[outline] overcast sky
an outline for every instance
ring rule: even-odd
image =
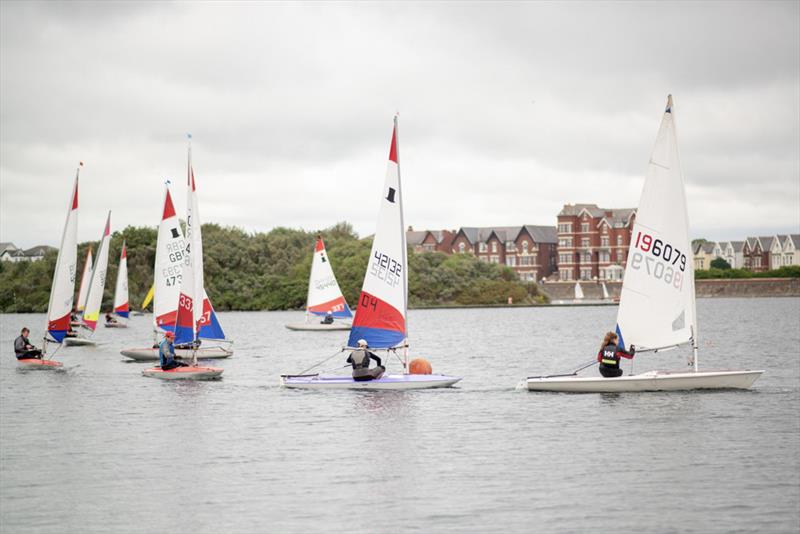
[[[604,207],[635,207],[667,94],[673,93],[693,237],[720,239],[800,231],[800,6],[799,2],[621,3],[331,3],[297,4],[259,3],[0,2],[0,240],[23,246],[58,244],[75,167],[82,159],[79,240],[99,239],[107,210],[113,210],[113,228],[159,223],[164,179],[171,179],[178,210],[185,209],[186,133],[191,133],[202,220],[260,232],[280,225],[315,230],[347,219],[361,235],[372,234],[386,165],[393,113],[400,111],[400,161],[407,223],[418,229],[492,225],[554,224],[563,203],[595,203]]]

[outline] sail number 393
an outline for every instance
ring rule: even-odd
[[[385,254],[376,250],[370,268],[370,273],[393,287],[400,283],[403,265]]]

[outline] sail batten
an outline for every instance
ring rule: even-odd
[[[48,306],[47,319],[47,333],[52,341],[61,343],[66,335],[70,328],[70,318],[73,307],[77,262],[77,235],[78,211],[79,167],[76,174],[69,203],[56,263]]]
[[[360,339],[366,340],[370,347],[379,348],[394,347],[403,344],[407,337],[406,321],[407,299],[407,253],[403,220],[397,137],[397,118],[395,117],[386,176],[382,192],[377,226],[370,254],[368,266],[348,342],[349,347],[356,346]]]
[[[688,227],[688,215],[683,177],[680,165],[672,102],[670,97],[658,133],[648,169],[632,232],[619,306],[617,329],[621,347],[634,345],[638,348],[653,350],[681,345],[696,339],[696,322],[693,263]]]

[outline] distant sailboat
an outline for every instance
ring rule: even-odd
[[[127,260],[126,243],[123,241],[117,274],[114,299],[114,314],[119,317],[126,319],[129,317],[128,271],[127,268]],[[105,327],[116,328],[127,328],[127,323],[115,320],[105,322]]]
[[[75,310],[78,314],[82,314],[85,307],[86,295],[87,297],[89,282],[93,267],[92,249],[89,245],[87,252],[85,261],[78,293],[78,297]],[[81,320],[73,321],[70,323],[74,327],[80,326]]]
[[[64,342],[66,346],[75,346],[96,345],[95,341],[83,335],[87,330],[90,337],[95,332],[100,314],[107,273],[110,242],[110,228],[111,212],[109,211],[91,277],[84,310],[81,327],[78,336],[66,338]]]
[[[186,226],[187,230],[185,251],[186,257],[181,273],[180,292],[177,302],[177,313],[175,321],[175,345],[191,345],[192,362],[190,366],[163,371],[159,366],[142,371],[143,376],[170,380],[179,379],[188,379],[203,380],[219,378],[223,372],[222,368],[197,366],[197,345],[201,337],[216,339],[225,339],[224,333],[204,288],[203,255],[201,224],[195,178],[191,161],[191,146],[189,146],[187,185],[187,211]]]
[[[610,298],[608,290],[606,285],[605,282],[602,282],[602,299],[605,300],[610,300]]]
[[[693,266],[689,237],[687,204],[675,130],[673,102],[670,95],[650,160],[633,230],[620,300],[616,330],[621,348],[635,346],[637,357],[644,358],[647,351],[663,351],[691,344],[693,371],[651,371],[639,374],[614,378],[592,377],[579,377],[575,374],[558,376],[530,377],[527,381],[527,389],[541,391],[601,392],[651,391],[737,388],[748,389],[764,371],[758,370],[699,371],[698,362],[698,337]]]
[[[428,374],[408,374],[407,337],[406,321],[408,281],[406,240],[403,213],[397,138],[397,118],[395,117],[387,171],[381,201],[376,231],[373,241],[369,263],[362,288],[346,350],[354,348],[360,339],[366,340],[371,350],[386,350],[387,360],[401,349],[404,374],[383,376],[370,381],[356,381],[350,376],[313,374],[283,375],[281,379],[284,386],[292,388],[317,389],[355,389],[378,390],[420,389],[452,386],[461,379],[457,377]]]
[[[44,337],[42,350],[43,354],[42,359],[32,358],[18,360],[18,366],[34,369],[54,369],[61,368],[62,364],[48,357],[47,353],[48,343],[62,344],[70,329],[70,322],[74,299],[75,275],[77,267],[77,240],[79,167],[76,173],[68,208],[55,268],[48,307],[47,318],[47,331]]]
[[[576,300],[580,300],[584,299],[584,295],[580,282],[576,282],[574,290],[574,295]]]
[[[165,193],[161,218],[158,231],[154,272],[154,284],[151,290],[153,303],[153,328],[156,335],[168,331],[174,332],[178,310],[178,302],[184,265],[187,260],[186,252],[187,241],[184,237],[167,183]],[[129,359],[141,361],[155,361],[159,360],[157,343],[148,347],[125,349],[120,353]],[[221,346],[202,346],[195,351],[198,359],[215,359],[226,358],[232,355],[233,351]],[[213,338],[224,338],[221,328],[209,328],[201,331],[200,337]],[[176,348],[176,356],[180,359],[192,358],[192,350],[188,348]],[[149,302],[146,298],[143,309]],[[214,315],[213,321],[219,324]]]
[[[342,293],[331,267],[322,237],[318,236],[315,245],[310,275],[305,323],[289,324],[285,327],[292,330],[322,331],[339,330],[351,330],[351,323],[340,320],[352,318],[352,313]],[[326,324],[319,321],[318,317],[325,317],[329,314],[335,322]]]

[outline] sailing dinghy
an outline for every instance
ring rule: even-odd
[[[142,372],[144,376],[169,380],[179,379],[208,380],[219,379],[223,372],[223,368],[197,366],[198,355],[197,346],[204,328],[219,339],[224,339],[224,335],[204,288],[202,235],[195,181],[191,160],[191,147],[190,145],[187,178],[187,190],[186,245],[183,253],[185,262],[181,271],[180,282],[180,291],[177,301],[177,313],[174,321],[175,345],[191,345],[191,364],[186,367],[164,370],[159,367],[148,368]]]
[[[157,341],[160,333],[175,330],[182,273],[186,259],[187,240],[184,238],[167,183],[166,187],[161,220],[158,231],[154,272],[153,307],[153,327],[155,335],[154,343],[148,347],[124,349],[120,353],[130,360],[143,361],[159,361]],[[218,359],[230,357],[234,351],[221,346],[202,346],[193,351],[191,348],[175,348],[176,358],[184,360],[192,358],[194,353],[198,359]],[[203,306],[210,320],[208,324],[204,323],[199,332],[199,338],[222,341],[225,337],[210,301],[205,295]],[[143,308],[150,302],[146,299]]]
[[[318,389],[401,390],[447,387],[457,383],[461,378],[442,375],[426,374],[408,374],[407,333],[406,325],[408,280],[407,275],[407,253],[403,215],[397,137],[397,117],[395,117],[386,178],[382,192],[376,232],[374,237],[368,266],[347,346],[341,350],[354,350],[359,340],[365,339],[371,351],[386,351],[386,361],[392,355],[397,356],[397,349],[401,349],[404,374],[385,374],[377,379],[366,381],[355,381],[349,376],[314,374],[282,375],[281,384],[287,388]]]
[[[143,316],[146,309],[152,301],[154,296],[155,285],[151,285],[151,287],[147,293],[142,303],[140,310],[135,310],[131,311],[130,316]]]
[[[126,244],[124,240],[120,257],[115,288],[114,303],[113,302],[114,309],[113,313],[117,316],[128,320],[129,315],[128,274],[127,267]],[[106,321],[105,326],[109,328],[127,328],[127,323],[115,320],[111,321]]]
[[[82,314],[84,310],[86,298],[88,291],[89,280],[91,276],[93,263],[91,246],[89,246],[87,252],[78,293],[77,305],[75,309],[77,314]],[[71,320],[71,326],[76,327],[81,325],[81,320]]]
[[[689,238],[687,205],[677,143],[673,103],[670,95],[650,160],[633,230],[620,299],[616,330],[620,348],[636,346],[636,354],[669,350],[691,343],[694,355],[690,358],[691,371],[651,371],[635,375],[614,378],[592,377],[579,377],[576,372],[570,375],[531,377],[527,378],[527,389],[538,391],[585,392],[615,392],[660,391],[734,388],[747,390],[761,374],[763,370],[699,370],[693,263]]]
[[[83,334],[93,335],[96,329],[99,318],[107,273],[110,242],[110,226],[111,212],[109,211],[97,255],[89,285],[81,326],[76,337],[67,337],[64,341],[65,346],[95,346],[96,342]]]
[[[340,319],[352,319],[352,313],[342,293],[331,267],[322,237],[318,236],[315,246],[310,275],[307,301],[306,318],[305,323],[287,324],[286,328],[291,330],[312,331],[330,331],[351,330],[352,324]],[[330,314],[335,322],[326,324],[317,319],[328,315]]]
[[[64,367],[61,363],[47,357],[47,351],[48,343],[62,344],[70,328],[71,314],[73,309],[75,278],[77,266],[78,191],[79,175],[81,163],[77,171],[68,208],[55,268],[48,307],[47,318],[47,331],[43,339],[42,358],[29,358],[17,360],[20,367],[28,369],[52,370]]]

